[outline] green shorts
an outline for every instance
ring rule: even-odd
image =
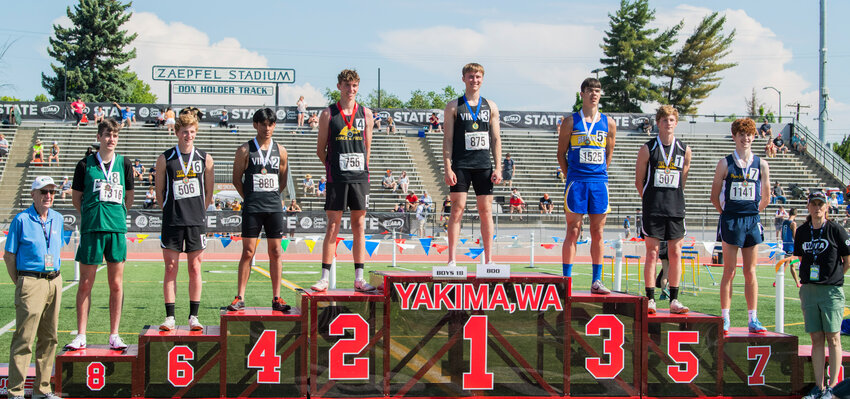
[[[840,331],[842,321],[844,314],[845,298],[844,289],[840,286],[811,284],[803,284],[800,290],[799,294],[804,317],[805,329],[806,333],[827,332],[832,333]]]
[[[76,253],[75,260],[83,264],[92,265],[100,265],[105,258],[107,262],[125,262],[127,255],[127,247],[125,233],[103,232],[92,232],[81,234],[80,243]]]

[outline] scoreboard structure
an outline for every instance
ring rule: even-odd
[[[648,315],[646,297],[617,293],[606,296],[571,290],[570,278],[540,273],[515,273],[506,279],[479,279],[473,274],[463,279],[434,279],[430,274],[413,272],[372,272],[371,283],[380,289],[370,294],[338,289],[320,293],[301,291],[301,306],[284,313],[256,307],[236,312],[222,311],[220,324],[194,333],[183,327],[166,333],[147,326],[139,335],[139,342],[124,352],[95,347],[59,354],[55,374],[57,393],[64,397],[197,397],[426,398],[479,396],[540,398],[563,397],[614,398],[743,397],[794,398],[812,387],[810,348],[798,348],[797,336],[774,333],[755,335],[738,328],[723,336],[720,317],[692,312],[680,316],[660,309],[656,315]],[[842,363],[850,363],[848,354]]]

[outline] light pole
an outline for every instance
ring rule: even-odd
[[[781,123],[781,109],[782,104],[781,97],[781,91],[776,88],[772,86],[768,86],[763,88],[763,90],[767,89],[771,89],[777,92],[778,94],[779,100],[778,117],[778,122]]]
[[[591,71],[592,74],[593,72],[596,76],[597,81],[599,78],[599,72],[603,72],[604,70],[604,68],[598,68]]]

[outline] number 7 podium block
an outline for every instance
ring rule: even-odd
[[[133,396],[133,387],[139,383],[138,378],[142,377],[144,373],[137,364],[138,346],[130,345],[126,351],[118,351],[109,349],[107,345],[93,345],[84,349],[73,351],[66,351],[57,356],[55,366],[55,392],[62,397],[117,398],[128,398]]]
[[[797,358],[798,337],[774,332],[768,332],[764,334],[750,334],[745,326],[731,329],[728,335],[724,338],[723,349],[723,396],[775,397],[789,397],[791,393],[800,389],[795,382],[800,381],[800,370]]]

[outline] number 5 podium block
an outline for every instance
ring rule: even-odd
[[[109,349],[107,345],[93,345],[84,349],[73,351],[66,351],[57,356],[55,366],[55,388],[56,394],[65,397],[114,398],[130,398],[133,394],[133,387],[140,384],[139,380],[144,374],[137,363],[138,345],[130,345],[126,351],[117,351]]]

